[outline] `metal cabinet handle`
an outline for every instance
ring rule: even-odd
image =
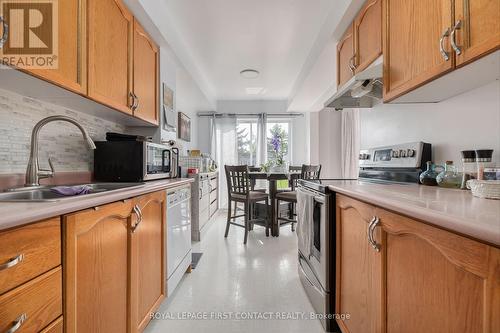
[[[462,27],[462,21],[460,20],[458,20],[454,26],[451,31],[450,37],[451,45],[456,54],[459,55],[462,53],[462,48],[456,44],[456,30],[460,30]]]
[[[134,95],[136,102],[135,106],[133,110],[134,111],[135,111],[139,108],[140,102],[139,98],[134,92]]]
[[[19,255],[13,258],[9,259],[6,263],[0,264],[0,271],[5,270],[7,269],[15,266],[22,262],[24,259],[24,254],[19,254]]]
[[[19,329],[26,320],[27,319],[27,315],[24,313],[14,321],[13,326],[4,333],[13,333],[19,330]]]
[[[443,57],[445,61],[448,61],[450,59],[449,54],[444,48],[444,39],[450,36],[450,28],[447,28],[442,34],[439,42],[440,52]]]
[[[131,100],[131,102],[129,106],[133,111],[135,104],[135,98],[133,92],[129,92],[129,96]]]
[[[0,16],[0,23],[2,23],[3,27],[3,34],[1,38],[0,39],[0,49],[2,49],[6,42],[7,42],[9,34],[9,27],[5,20],[3,16]]]
[[[350,70],[352,74],[354,74],[356,67],[355,62],[354,64],[355,55],[354,55],[349,59],[349,63],[348,65]]]
[[[135,205],[133,208],[134,212],[136,215],[138,220],[136,224],[132,227],[132,233],[134,233],[140,224],[143,220],[143,217],[142,212],[138,205]]]
[[[380,247],[376,242],[373,235],[375,229],[379,223],[380,221],[378,217],[374,216],[371,221],[368,225],[368,240],[371,246],[378,252],[380,252]]]

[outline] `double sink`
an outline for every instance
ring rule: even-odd
[[[88,186],[90,189],[89,193],[75,196],[65,196],[52,191],[55,186],[46,186],[30,188],[21,188],[9,190],[5,192],[0,192],[0,202],[57,202],[55,201],[74,199],[80,197],[86,197],[93,196],[114,191],[126,190],[138,187],[144,186],[144,183],[92,183],[88,184],[80,184],[74,186]]]

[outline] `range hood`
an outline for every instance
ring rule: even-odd
[[[345,108],[371,108],[382,100],[382,88],[383,60],[382,56],[381,56],[362,72],[356,74],[347,82],[325,103],[325,107],[332,108],[336,110],[341,110]]]

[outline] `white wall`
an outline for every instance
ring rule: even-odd
[[[341,178],[341,116],[340,112],[337,112],[329,110],[321,110],[318,115],[318,141],[317,148],[318,162],[322,165],[321,178]],[[316,129],[311,128],[312,134]]]
[[[500,162],[500,82],[496,81],[487,85],[439,103],[429,104],[395,105],[389,104],[379,105],[372,109],[366,109],[361,112],[361,148],[416,141],[424,141],[433,144],[433,158],[437,163],[452,159],[456,164],[461,160],[460,150],[490,148],[495,150],[494,155],[495,161]]]

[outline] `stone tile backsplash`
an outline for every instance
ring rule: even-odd
[[[126,127],[118,124],[76,111],[52,104],[33,99],[14,93],[0,89],[0,174],[24,173],[28,162],[30,147],[31,131],[37,122],[46,117],[56,115],[65,115],[76,119],[89,133],[94,141],[105,140],[105,132],[125,132]],[[56,171],[67,171],[76,172],[92,170],[93,162],[93,153],[86,145],[79,130],[72,124],[64,122],[55,122],[47,125],[40,131],[39,146],[39,158],[41,167],[48,168],[47,157],[52,157],[54,165]]]

